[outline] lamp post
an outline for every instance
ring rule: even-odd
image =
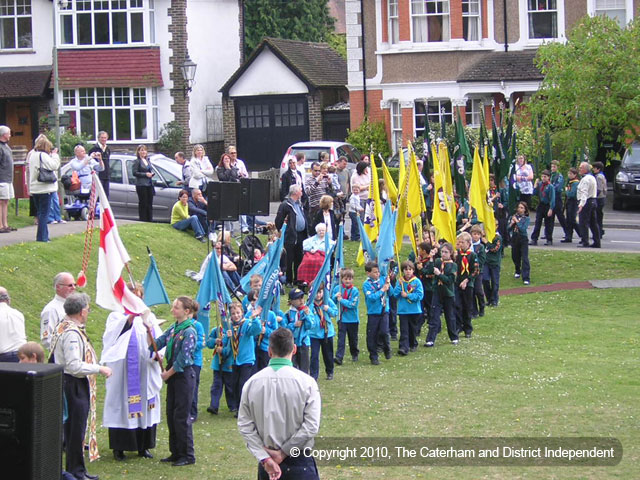
[[[197,66],[197,64],[190,59],[188,55],[187,56],[184,63],[180,67],[181,72],[184,82],[184,88],[183,90],[185,99],[188,95],[188,93],[192,91],[195,81],[195,77]]]

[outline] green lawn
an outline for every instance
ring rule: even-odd
[[[453,348],[441,333],[435,349],[422,349],[406,358],[394,357],[377,367],[368,364],[365,343],[364,301],[361,305],[360,362],[336,367],[335,381],[327,382],[322,374],[319,382],[323,401],[321,436],[373,436],[472,436],[608,436],[620,438],[624,448],[623,461],[616,467],[515,467],[321,467],[321,478],[334,479],[369,478],[525,478],[529,479],[640,478],[640,423],[638,416],[640,309],[638,301],[640,289],[584,290],[539,294],[504,296],[498,309],[488,309],[486,316],[474,321],[474,337]],[[99,428],[99,440],[103,458],[88,468],[102,478],[239,479],[255,478],[255,464],[237,432],[232,415],[223,408],[216,418],[205,412],[212,377],[210,369],[203,368],[200,393],[200,417],[194,428],[197,465],[178,469],[135,457],[117,464],[108,449],[107,431]],[[21,244],[0,249],[0,284],[10,289],[14,306],[26,314],[29,339],[38,339],[40,310],[53,294],[51,279],[56,272],[67,269],[76,274],[80,267],[84,237],[77,235],[54,239],[48,244]],[[184,276],[184,269],[197,270],[207,248],[189,236],[163,225],[130,225],[119,229],[133,261],[134,276],[141,280],[148,265],[145,246],[149,244],[155,255],[170,296],[196,293],[196,284]],[[637,277],[640,271],[640,255],[553,252],[532,250],[532,285],[578,280]],[[107,311],[94,307],[88,330],[98,350]],[[94,296],[98,236],[96,234],[86,291]],[[504,262],[502,288],[521,286],[513,277],[513,267],[508,254]],[[167,427],[163,422],[158,429],[157,459],[168,454]],[[355,259],[355,244],[347,242],[347,263]],[[168,319],[168,307],[154,308],[157,316]],[[356,269],[358,285],[364,278],[363,269]]]

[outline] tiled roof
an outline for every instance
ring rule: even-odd
[[[160,47],[150,47],[148,48],[129,48],[73,50],[58,50],[58,59],[59,84],[61,88],[104,87],[157,87],[163,85],[160,63]]]
[[[518,52],[495,52],[487,54],[460,74],[457,79],[458,82],[508,81],[519,81],[542,80],[543,76],[533,62],[537,51],[522,51]]]
[[[46,89],[51,75],[51,66],[0,68],[0,98],[38,97],[42,96]]]
[[[345,87],[347,83],[347,69],[346,60],[342,57],[326,43],[307,42],[272,38],[265,38],[240,68],[234,73],[220,90],[226,94],[234,84],[242,75],[250,65],[265,48],[269,48],[279,59],[308,85],[313,88],[330,87]]]

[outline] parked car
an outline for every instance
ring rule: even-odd
[[[138,199],[135,187],[135,178],[132,173],[133,165],[136,157],[133,155],[113,153],[110,158],[110,187],[109,202],[116,218],[138,220]],[[177,183],[181,181],[182,168],[176,161],[160,154],[150,155],[151,164],[155,173],[153,180],[156,193],[153,200],[153,217],[155,221],[164,222],[169,222],[172,208],[178,198],[178,192],[184,187]],[[69,162],[61,168],[62,175],[71,173],[71,166]],[[65,198],[65,204],[69,203]]]
[[[621,162],[619,169],[614,179],[614,190],[613,209],[618,210],[623,209],[625,203],[640,203],[640,142],[634,142],[626,151]]]
[[[396,153],[387,160],[387,166],[391,168],[398,168],[399,166],[399,149]],[[402,150],[404,157],[405,161],[407,161],[409,153],[408,148],[403,146]],[[378,161],[378,159],[375,160]]]
[[[288,168],[288,163],[289,159],[294,158],[297,152],[304,152],[306,157],[305,167],[306,173],[310,174],[311,165],[314,161],[318,161],[321,152],[325,152],[329,153],[329,160],[331,164],[335,164],[338,158],[342,156],[346,157],[348,161],[347,169],[352,173],[355,169],[356,164],[361,160],[361,154],[355,147],[348,143],[329,141],[319,141],[315,142],[299,142],[292,145],[288,148],[283,158],[280,168],[280,178]]]

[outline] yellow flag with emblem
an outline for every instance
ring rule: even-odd
[[[376,241],[379,234],[379,230],[382,217],[382,209],[380,199],[379,181],[375,159],[371,151],[370,158],[370,182],[369,195],[365,211],[364,229],[369,239],[372,243]],[[365,261],[362,244],[360,244],[357,257],[357,262],[359,266],[363,265]]]
[[[492,242],[495,237],[495,220],[493,208],[488,202],[489,182],[485,167],[485,163],[488,166],[488,158],[486,146],[484,152],[485,162],[481,161],[478,147],[475,148],[472,173],[469,196],[469,203],[471,207],[475,208],[478,221],[483,223],[487,239]]]
[[[455,223],[455,205],[453,199],[452,185],[447,147],[444,143],[440,143],[438,151],[434,142],[431,146],[433,162],[434,188],[434,202],[431,222],[438,231],[440,237],[455,245],[456,234]]]

